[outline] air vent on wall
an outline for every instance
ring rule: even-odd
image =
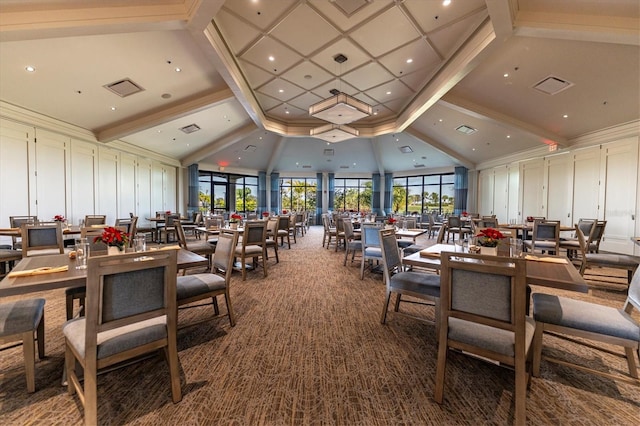
[[[543,93],[550,95],[554,95],[574,85],[574,84],[570,82],[554,76],[548,76],[533,86],[532,85],[533,89],[537,90]]]
[[[460,132],[468,135],[473,133],[477,131],[477,129],[471,127],[471,126],[466,125],[462,125],[456,128],[456,130]]]
[[[325,149],[324,151],[324,155],[327,156],[333,156],[334,154],[334,149]]]
[[[194,124],[191,124],[178,129],[187,134],[189,134],[195,132],[201,129],[198,125]]]
[[[125,97],[145,90],[140,86],[129,79],[126,78],[119,81],[105,85],[103,87],[121,97]]]

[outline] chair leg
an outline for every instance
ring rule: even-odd
[[[630,347],[625,347],[625,353],[627,360],[629,370],[630,374],[633,378],[637,379],[639,378],[637,369],[635,364],[635,360],[634,349]]]
[[[97,425],[97,370],[95,366],[91,367],[87,365],[84,372],[84,407],[85,425]]]
[[[532,343],[533,347],[532,348],[533,354],[532,375],[535,377],[539,377],[541,358],[543,331],[543,324],[539,323],[536,323],[533,341]]]
[[[180,367],[177,349],[177,339],[176,334],[171,334],[168,339],[168,345],[164,348],[169,367],[172,395],[172,401],[176,403],[180,402],[182,398],[181,386],[180,385]]]
[[[36,335],[37,341],[38,355],[39,359],[44,359],[45,355],[45,339],[44,328],[45,324],[44,313],[37,327]]]
[[[225,300],[228,312],[231,327],[235,326],[235,315],[232,306],[231,302],[230,297],[227,290],[227,293],[225,293]]]
[[[33,331],[29,331],[22,334],[23,348],[23,353],[25,365],[26,378],[27,386],[27,391],[31,393],[35,392],[35,354],[34,335]]]
[[[517,364],[515,366],[515,390],[514,394],[515,412],[515,419],[514,424],[521,425],[526,424],[526,403],[527,381],[526,360],[524,359],[516,360]]]
[[[448,350],[446,338],[441,340],[438,346],[438,352],[436,372],[435,383],[434,395],[434,399],[437,403],[442,404],[443,400],[443,396],[447,354]]]
[[[391,295],[391,291],[387,290],[385,300],[381,317],[381,324],[385,324],[386,322],[386,318]]]
[[[219,309],[217,298],[217,296],[213,296],[212,299],[212,303],[215,315],[219,315],[220,314]]]

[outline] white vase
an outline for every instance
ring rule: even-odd
[[[488,255],[497,256],[497,247],[489,247],[481,246],[480,249],[480,253],[483,255]]]
[[[109,246],[108,249],[108,255],[117,255],[123,253],[123,252],[119,247],[115,246]]]

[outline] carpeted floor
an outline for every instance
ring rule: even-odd
[[[359,264],[349,267],[342,266],[343,253],[321,248],[322,227],[314,227],[290,249],[280,248],[280,263],[269,260],[269,276],[263,279],[261,271],[250,272],[245,283],[234,273],[232,295],[238,323],[233,329],[225,317],[180,330],[178,337],[183,399],[178,405],[171,402],[167,367],[160,356],[98,377],[98,412],[100,424],[328,425],[452,425],[509,424],[513,422],[513,373],[509,370],[452,352],[446,378],[444,403],[440,406],[432,400],[437,350],[434,327],[391,312],[387,326],[379,323],[384,291],[381,275],[367,273],[364,280],[359,280]],[[69,396],[60,384],[63,361],[63,340],[60,329],[64,319],[64,291],[46,292],[46,359],[36,362],[36,394],[26,394],[21,347],[0,352],[0,425],[67,425],[83,423],[82,409],[76,397]],[[640,388],[587,374],[543,361],[541,378],[533,378],[527,397],[527,417],[529,424],[636,425],[640,417]],[[611,371],[627,371],[624,360],[551,337],[545,337],[545,352],[587,363]],[[573,294],[568,295],[620,307],[625,297],[624,277],[616,271],[614,280],[602,269],[587,278],[599,285],[589,295]],[[209,307],[180,311],[180,323],[186,323],[208,313]],[[431,308],[408,306],[419,315],[432,316]],[[552,291],[543,287],[533,291]]]

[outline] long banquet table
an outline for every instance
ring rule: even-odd
[[[588,286],[586,282],[575,267],[566,256],[531,256],[526,260],[527,284],[587,293],[588,291]],[[442,252],[456,252],[456,246],[445,244],[437,244],[426,249],[424,254],[417,252],[403,258],[404,265],[426,268],[440,271],[440,258],[439,254]]]
[[[24,258],[18,262],[12,271],[18,271],[34,269],[42,267],[54,267],[69,266],[67,271],[16,277],[5,276],[0,283],[0,297],[16,295],[22,295],[42,291],[65,288],[80,287],[86,285],[86,269],[75,269],[75,259],[70,259],[67,253],[51,255],[35,256]],[[179,270],[208,265],[208,259],[204,257],[184,249],[180,248],[177,254],[177,264]],[[149,250],[149,254],[154,252]]]

